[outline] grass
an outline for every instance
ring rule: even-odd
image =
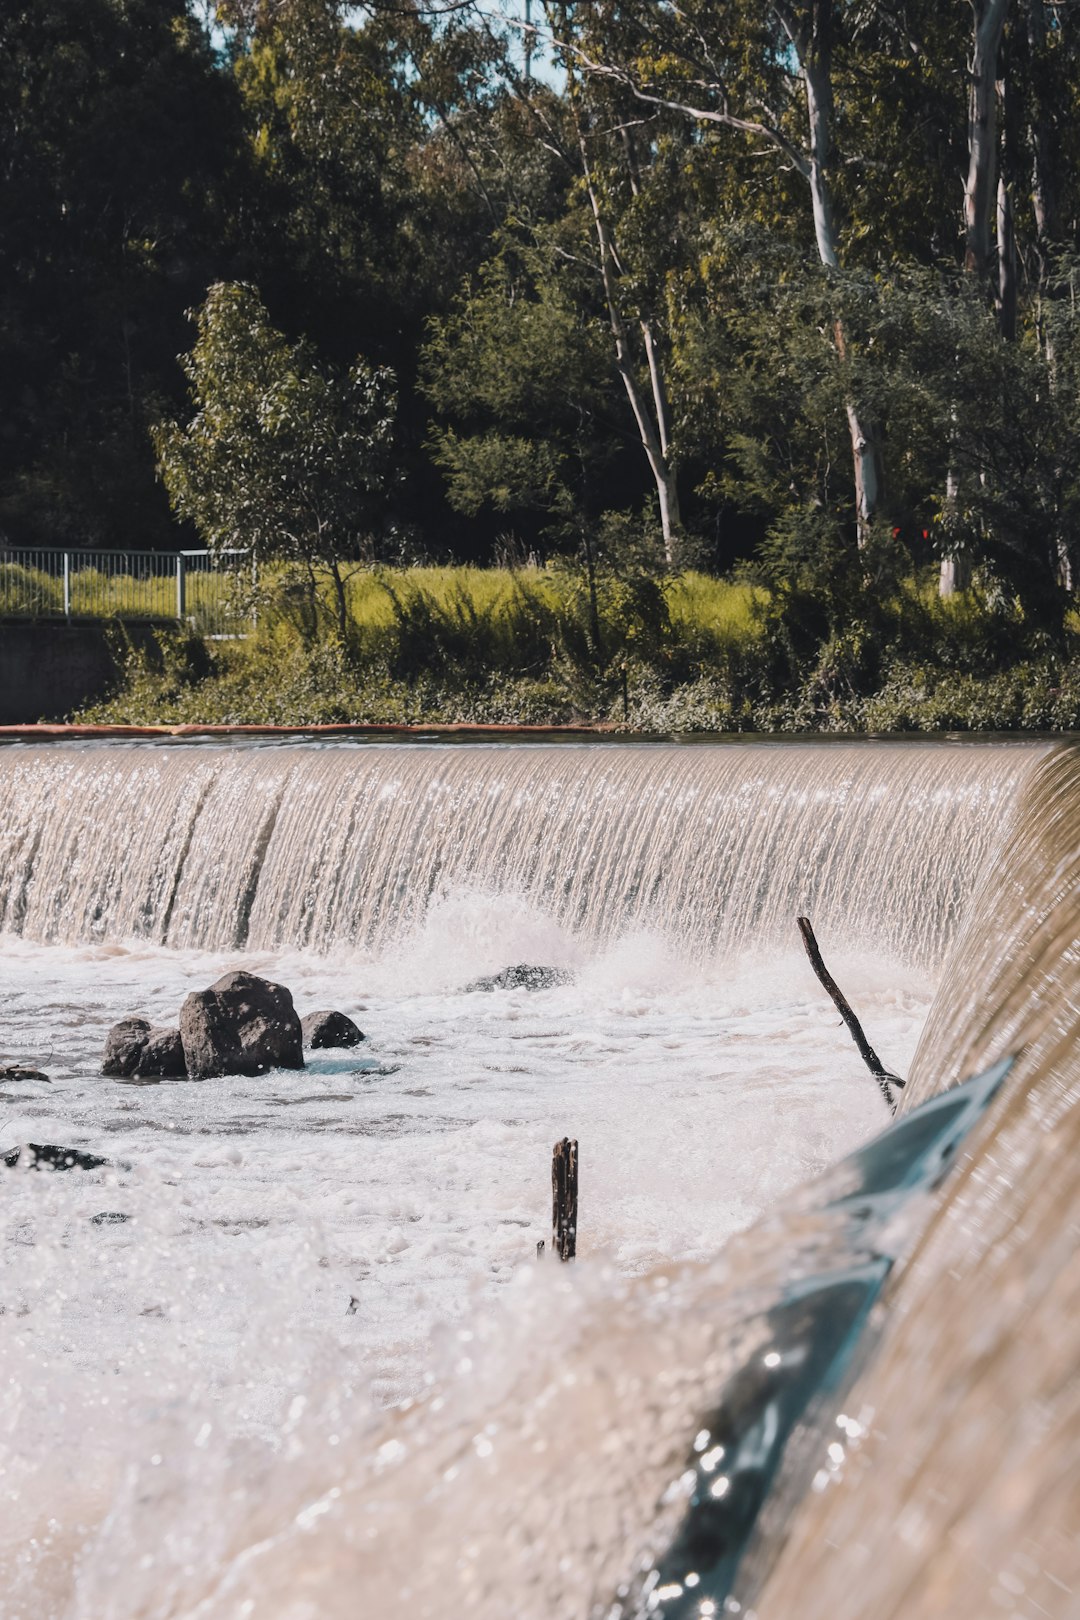
[[[905,583],[874,621],[855,620],[828,637],[799,641],[776,600],[761,588],[695,573],[659,580],[645,574],[600,577],[594,605],[581,570],[565,565],[514,571],[465,567],[353,569],[347,577],[348,629],[342,640],[329,590],[312,591],[309,577],[282,569],[264,574],[257,630],[241,641],[209,642],[190,627],[160,634],[150,651],[117,642],[122,676],[114,696],[82,712],[84,720],[120,723],[592,724],[645,732],[1068,730],[1080,728],[1080,635],[1070,629],[1065,646],[1038,650],[1014,611],[991,607],[975,595],[941,604],[928,577]]]

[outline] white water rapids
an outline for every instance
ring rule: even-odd
[[[810,912],[827,958],[887,1061],[906,1072],[945,957],[1040,749],[935,745],[647,747],[72,747],[0,750],[1,1061],[37,1062],[53,1083],[0,1085],[0,1145],[53,1140],[106,1154],[117,1167],[84,1175],[8,1174],[0,1214],[0,1615],[5,1620],[349,1620],[359,1615],[581,1620],[602,1613],[662,1532],[664,1489],[731,1352],[731,1299],[782,1265],[782,1231],[726,1242],[885,1121],[882,1103],[796,945],[794,916]],[[304,1074],[155,1087],[106,1081],[97,1073],[105,1030],[127,1012],[173,1023],[183,994],[240,965],[290,985],[300,1010],[340,1006],[370,1037],[356,1053],[314,1054]],[[574,1269],[533,1261],[547,1224],[549,1147],[564,1132],[581,1142],[581,1258]],[[575,983],[553,991],[462,992],[469,979],[520,960],[570,967]]]

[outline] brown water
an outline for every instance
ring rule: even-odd
[[[1035,768],[978,894],[927,1022],[905,1108],[1006,1051],[1022,1050],[1003,1097],[965,1155],[914,1255],[893,1283],[881,1350],[850,1401],[865,1411],[867,1432],[830,1486],[798,1515],[785,1556],[755,1604],[761,1615],[826,1620],[922,1616],[1051,1615],[1057,1620],[1080,1615],[1080,750],[1064,746]]]
[[[382,950],[417,926],[434,900],[457,889],[516,894],[594,942],[610,941],[644,925],[688,949],[734,955],[789,939],[795,913],[809,911],[822,938],[892,950],[908,963],[937,965],[952,939],[982,863],[1033,755],[1029,748],[875,744],[829,746],[748,744],[722,747],[437,745],[224,747],[116,746],[11,749],[0,756],[0,927],[36,940],[71,944],[139,937],[178,949],[295,946],[323,953],[346,944]]]
[[[550,917],[583,959],[642,929],[679,946],[706,996],[717,996],[715,972],[759,973],[763,1002],[789,993],[775,966],[798,910],[844,953],[844,982],[879,1007],[856,973],[861,955],[896,975],[947,964],[912,1071],[904,1109],[1005,1052],[1026,1049],[941,1191],[922,1201],[893,1236],[897,1265],[874,1317],[863,1374],[818,1437],[823,1463],[807,1496],[756,1552],[737,1589],[739,1610],[769,1620],[979,1620],[996,1613],[1080,1617],[1080,753],[1072,749],[884,745],[829,748],[21,750],[0,758],[0,906],[21,941],[145,941],[146,960],[165,974],[169,946],[327,951],[359,946],[390,975],[417,928],[463,887],[482,910],[503,895]],[[610,1620],[678,1522],[688,1437],[726,1377],[761,1346],[758,1311],[823,1240],[814,1212],[795,1200],[706,1262],[670,1261],[636,1277],[601,1249],[573,1269],[521,1265],[498,1306],[457,1320],[409,1407],[386,1414],[369,1401],[355,1347],[304,1311],[334,1271],[334,1240],[300,1227],[294,1250],[246,1238],[239,1271],[218,1243],[185,1251],[191,1204],[222,1196],[213,1169],[200,1180],[174,1153],[110,1188],[19,1187],[9,1201],[12,1264],[0,1436],[7,1522],[0,1534],[3,1620],[348,1620],[368,1612],[403,1620]],[[196,1322],[204,1300],[240,1287],[247,1326],[237,1364],[203,1373]],[[746,1148],[733,1115],[717,1142],[693,1142],[695,1181],[720,1198]],[[701,1111],[660,1068],[656,1084],[678,1129],[655,1136],[657,1182]],[[737,998],[710,1033],[737,1088],[747,1046],[766,1038],[765,1022],[739,1025]],[[231,1150],[233,1124],[190,1090],[174,1092],[169,1117],[197,1114],[215,1149]],[[786,1010],[773,1062],[794,1073],[825,1031],[804,1029]],[[105,1242],[81,1216],[119,1201],[138,1218]],[[671,980],[660,1043],[674,1043],[679,1016],[703,1017]],[[557,1018],[610,1018],[591,983]],[[424,1007],[424,1040],[460,1005]],[[431,1160],[420,1153],[406,1164],[417,1186]],[[75,1423],[86,1468],[66,1448]]]

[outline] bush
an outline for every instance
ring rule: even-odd
[[[80,717],[102,722],[317,724],[349,723],[557,725],[583,723],[644,732],[922,732],[1080,728],[1080,636],[1070,631],[1075,656],[1023,655],[1023,621],[1011,608],[978,595],[940,604],[927,581],[908,580],[861,617],[803,645],[773,595],[747,582],[721,582],[699,575],[653,578],[598,571],[596,601],[604,657],[596,658],[588,590],[580,570],[562,566],[521,571],[429,568],[356,572],[348,582],[350,620],[344,641],[328,617],[317,615],[316,632],[275,580],[263,605],[257,633],[244,641],[207,643],[192,633],[161,633],[144,649],[124,646],[122,690]]]

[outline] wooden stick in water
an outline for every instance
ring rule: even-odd
[[[571,1261],[576,1255],[577,1208],[578,1200],[578,1145],[576,1140],[565,1138],[554,1144],[552,1160],[553,1233],[551,1245],[561,1261]]]
[[[798,917],[798,926],[811,964],[817,977],[835,1004],[850,1032],[859,1052],[883,1094],[891,1110],[895,1113],[896,1103],[891,1086],[903,1087],[905,1082],[886,1069],[867,1039],[858,1018],[825,966],[812,926],[808,918]]]

